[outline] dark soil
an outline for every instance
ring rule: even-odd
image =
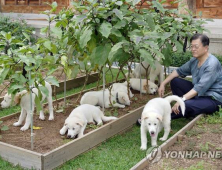
[[[56,112],[54,103],[54,116],[55,118],[53,122],[48,120],[48,114],[46,114],[46,120],[44,121],[39,120],[38,116],[35,112],[33,120],[34,120],[33,126],[37,127],[41,127],[41,129],[33,130],[35,135],[34,136],[34,151],[41,153],[46,153],[74,139],[66,139],[66,137],[62,136],[58,133],[63,126],[65,120],[74,108],[80,104],[75,102],[76,98],[71,99],[67,100],[67,110],[60,112]],[[31,151],[31,140],[30,135],[31,131],[30,129],[24,132],[20,131],[20,127],[14,127],[13,124],[14,122],[18,121],[18,115],[8,120],[5,120],[3,124],[8,126],[9,130],[2,132],[2,137],[1,141],[6,143],[27,149]],[[157,97],[157,95],[145,95],[145,94],[141,96],[137,91],[133,91],[135,97],[131,98],[131,106],[127,106],[123,109],[115,108],[105,109],[105,114],[110,117],[111,115],[119,117],[128,113],[128,112],[146,104],[148,100]],[[85,134],[90,131],[94,130],[98,126],[87,126],[87,127],[84,133]],[[63,106],[63,102],[59,102],[59,106]],[[170,90],[168,87],[167,91],[169,92]],[[47,112],[46,107],[45,112]]]

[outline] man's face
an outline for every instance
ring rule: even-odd
[[[203,45],[200,39],[195,39],[197,40],[193,40],[191,43],[191,46],[190,47],[193,57],[198,58],[204,56],[207,52],[208,54],[208,46],[203,46]]]

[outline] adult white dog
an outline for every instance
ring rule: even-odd
[[[127,93],[123,92],[119,92],[111,91],[111,103],[110,104],[110,98],[109,100],[110,94],[110,93],[108,89],[106,89],[104,93],[104,107],[107,108],[111,107],[111,104],[112,102],[112,104],[114,107],[125,108],[125,105],[130,105],[130,101],[128,96]],[[102,90],[100,91],[96,91],[86,92],[82,97],[80,101],[81,106],[83,104],[85,104],[98,105],[102,107],[103,107],[103,92]]]
[[[151,94],[155,94],[158,89],[158,86],[154,83],[149,80],[148,81],[148,86],[147,84],[147,80],[145,79],[141,79],[142,86],[141,87],[141,92],[145,94],[146,92],[147,94],[147,90],[148,88],[148,93]],[[130,82],[130,87],[135,90],[140,91],[140,79],[136,78],[131,78],[129,82]]]
[[[142,64],[138,64],[135,68],[130,75],[131,78],[140,78],[140,67],[141,69],[141,76],[145,77],[146,79],[145,75],[146,77],[146,69],[144,68],[148,68],[148,72],[147,73],[151,82],[155,82],[155,81],[158,76],[158,82],[159,86],[161,84],[163,80],[163,75],[164,77],[163,72],[162,65],[157,61],[155,61],[154,66],[156,68],[151,67],[149,63],[145,61],[143,61]]]
[[[68,129],[67,137],[69,138],[73,138],[77,135],[79,136],[77,137],[82,137],[84,135],[84,131],[86,127],[87,123],[93,123],[93,125],[96,121],[97,125],[102,125],[104,120],[104,122],[105,122],[117,119],[116,117],[110,117],[104,116],[103,112],[97,107],[92,105],[87,104],[83,104],[76,108],[71,112],[69,116],[65,121],[65,123],[60,132],[61,135],[65,135],[65,134]]]
[[[37,88],[33,88],[32,91],[33,91],[32,96],[32,109],[31,111],[30,100],[30,94],[25,90],[22,91],[16,94],[14,98],[14,104],[20,104],[21,108],[21,113],[18,122],[16,122],[12,125],[17,126],[23,125],[22,124],[26,115],[26,120],[24,126],[19,130],[23,131],[27,130],[30,126],[31,122],[31,117],[30,113],[32,112],[32,113],[34,112],[35,102],[35,96],[38,95],[38,90]],[[42,92],[42,98],[41,105],[45,98],[47,98],[49,110],[49,120],[53,120],[54,118],[53,108],[52,101],[52,90],[51,85],[47,82],[45,82],[45,86],[48,90],[48,96],[45,96]],[[1,107],[3,108],[7,108],[11,105],[12,101],[12,98],[10,94],[6,94],[4,97],[4,99],[1,103]],[[43,111],[41,109],[39,119],[44,120],[45,118]]]
[[[126,92],[124,93],[128,94],[128,92],[127,88],[126,83],[115,83],[111,85],[112,86],[109,86],[113,88],[110,90],[117,92]],[[134,96],[129,88],[130,98],[132,98]]]
[[[151,145],[153,146],[157,146],[157,140],[158,134],[164,127],[164,134],[162,138],[160,138],[161,141],[165,141],[168,137],[171,127],[171,107],[170,103],[173,101],[177,101],[180,105],[182,112],[183,116],[184,115],[185,109],[185,105],[183,101],[180,97],[174,95],[163,98],[156,98],[149,101],[146,105],[142,113],[141,120],[141,129],[140,127],[141,133],[141,150],[146,150],[147,148],[147,133],[148,131],[151,137]]]

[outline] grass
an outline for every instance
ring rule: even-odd
[[[86,153],[82,154],[74,159],[67,162],[60,167],[56,168],[58,170],[65,170],[69,169],[76,170],[74,169],[95,170],[104,170],[102,169],[118,170],[129,169],[146,156],[146,151],[140,151],[140,128],[137,126],[132,126],[134,127],[127,132],[119,135],[117,135],[103,143],[102,144]],[[172,120],[172,127],[175,133],[183,127],[189,122],[187,119]],[[151,147],[150,137],[148,137],[148,148]],[[160,138],[163,134],[163,131],[159,135]],[[159,146],[163,142],[158,141]],[[171,136],[174,134],[172,133],[169,135]]]

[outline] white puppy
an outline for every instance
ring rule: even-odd
[[[30,113],[33,112],[32,113],[34,112],[35,102],[35,96],[38,95],[38,90],[37,88],[33,88],[32,91],[33,91],[32,96],[32,111],[31,111],[30,100],[30,94],[25,90],[22,91],[16,94],[14,98],[14,104],[19,104],[20,102],[21,109],[21,113],[18,122],[17,122],[12,125],[17,126],[23,125],[22,124],[26,115],[26,119],[25,124],[20,130],[24,131],[28,129],[31,123],[31,118]],[[54,118],[53,108],[52,101],[52,90],[51,85],[47,82],[45,82],[45,86],[48,90],[48,94],[47,99],[48,101],[49,111],[50,117],[49,115],[49,120],[53,120]],[[10,94],[6,94],[4,97],[4,99],[1,103],[1,107],[3,108],[7,108],[11,105],[12,101],[12,98]],[[45,118],[43,111],[41,109],[39,119],[44,120]],[[42,92],[42,98],[41,105],[42,103],[46,97]]]
[[[149,80],[148,81],[148,87],[147,84],[147,80],[145,79],[141,79],[142,85],[141,90],[142,90],[141,92],[145,94],[146,92],[147,94],[147,87],[148,89],[148,93],[151,94],[155,94],[158,89],[158,86]],[[129,82],[130,82],[130,84],[131,88],[135,90],[140,91],[140,79],[136,78],[131,78]]]
[[[93,121],[96,121],[97,125],[101,125],[104,123],[101,121],[105,121],[104,122],[117,119],[116,117],[108,117],[104,116],[103,112],[97,107],[92,105],[87,104],[81,105],[73,110],[69,116],[65,121],[65,123],[60,132],[61,135],[65,135],[66,131],[68,130],[67,138],[73,138],[77,135],[79,136],[77,137],[82,137],[84,135],[84,131],[86,127],[87,123],[96,123]]]
[[[148,131],[151,137],[151,145],[153,146],[157,146],[157,140],[158,134],[164,127],[164,134],[162,138],[160,138],[161,141],[165,141],[168,137],[171,127],[171,112],[172,112],[170,103],[172,102],[170,101],[177,101],[180,105],[182,112],[183,116],[184,115],[185,109],[185,105],[183,101],[180,97],[174,95],[163,98],[156,98],[149,101],[146,105],[142,113],[141,120],[141,129],[140,127],[141,133],[141,150],[146,150],[147,148],[147,133]]]
[[[98,105],[102,107],[103,107],[103,91],[92,91],[90,92],[86,92],[82,97],[80,101],[81,106],[83,104],[85,104]],[[111,102],[114,107],[125,108],[125,105],[130,105],[130,101],[128,96],[127,93],[123,92],[119,92],[111,91]],[[109,96],[110,98],[110,93],[108,89],[106,89],[104,93],[104,104],[105,108],[107,108],[111,107],[110,101]]]
[[[158,77],[158,82],[159,86],[161,84],[163,80],[163,75],[164,77],[163,72],[162,65],[157,61],[155,61],[155,68],[151,67],[149,63],[145,61],[143,61],[142,64],[138,64],[135,68],[130,75],[131,78],[140,78],[140,67],[141,69],[141,76],[145,77],[146,79],[145,75],[146,77],[146,69],[144,68],[148,68],[148,72],[147,73],[151,82],[155,82],[156,77]]]
[[[125,83],[115,83],[111,85],[112,86],[109,86],[113,88],[110,90],[117,92],[125,92],[127,95],[128,93],[127,87]],[[130,98],[132,98],[134,96],[129,88]]]

